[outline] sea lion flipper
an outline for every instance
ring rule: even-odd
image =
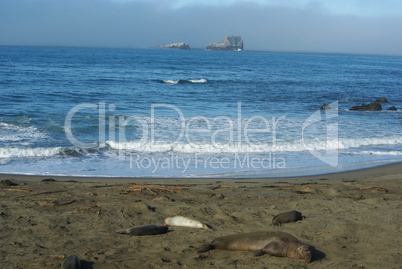
[[[264,247],[264,248],[260,250],[263,254],[267,254],[271,256],[282,256],[282,250],[283,246],[280,246],[282,245],[277,243],[279,242],[273,241],[275,242],[271,242]]]
[[[253,255],[256,257],[261,256],[267,253],[263,250],[265,249],[261,249],[259,250],[254,251]]]
[[[275,219],[273,220],[272,221],[273,226],[282,226],[282,225],[279,221],[278,223]]]
[[[215,245],[211,244],[204,244],[201,248],[201,249],[196,252],[200,253],[207,252],[207,251],[215,249]]]

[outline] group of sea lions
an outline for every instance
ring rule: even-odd
[[[285,232],[279,231],[262,231],[260,232],[254,232],[229,235],[217,238],[210,243],[203,246],[197,253],[202,253],[214,249],[248,251],[254,251],[256,257],[265,254],[278,257],[287,257],[302,260],[306,262],[311,262],[314,258],[314,254],[326,255],[317,250],[312,246],[302,242],[293,236]],[[172,225],[181,226],[178,223],[182,223],[182,226],[188,227],[208,229],[210,227],[197,221],[179,216],[165,219],[165,226],[155,225],[151,224],[142,226],[134,227],[118,233],[138,236],[162,234],[167,233],[169,229],[166,225]],[[285,223],[294,222],[305,218],[300,212],[292,210],[274,216],[272,222],[273,226],[279,226]],[[68,256],[64,262],[62,268],[76,269],[80,268],[79,259],[75,256]]]

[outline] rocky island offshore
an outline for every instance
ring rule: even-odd
[[[225,36],[222,42],[216,42],[208,44],[205,49],[208,50],[232,51],[242,51],[243,49],[243,41],[241,37],[242,36]],[[158,48],[169,49],[191,49],[188,43],[182,42],[178,42],[176,43],[165,44],[163,45],[157,46]]]
[[[160,48],[177,49],[191,49],[189,45],[190,44],[188,44],[184,42],[177,42],[179,43],[175,43],[165,44],[158,47]]]
[[[206,47],[207,50],[214,50],[233,51],[242,51],[243,49],[243,41],[241,37],[242,36],[226,36],[221,42],[217,43],[211,43],[208,45]]]

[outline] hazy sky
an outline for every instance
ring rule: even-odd
[[[40,0],[0,0],[0,45],[43,45],[76,46],[120,47],[147,48],[166,43],[179,42],[188,42],[192,48],[204,48],[208,43],[222,40],[225,35],[242,35],[247,50],[292,51],[385,54],[402,55],[402,0],[197,0]]]

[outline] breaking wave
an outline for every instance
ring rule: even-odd
[[[16,148],[12,147],[14,148],[0,148],[0,158],[22,158],[43,157],[52,157],[58,155],[63,151],[63,147],[43,148]]]
[[[356,154],[375,155],[380,155],[397,156],[402,156],[402,151],[362,151],[360,152],[356,152]]]
[[[300,141],[301,140],[285,142],[249,144],[243,143],[238,144],[220,143],[154,143],[156,144],[137,142],[125,142],[107,141],[106,144],[112,149],[133,151],[151,153],[156,153],[171,152],[187,154],[200,153],[208,154],[225,153],[256,153],[279,152],[292,152],[315,151],[341,150],[374,146],[402,145],[402,137],[392,137],[390,138],[372,138],[327,140],[329,141],[322,140]]]
[[[73,157],[84,156],[90,154],[96,154],[99,152],[98,149],[84,149],[68,147],[53,147],[47,148],[45,147],[27,148],[9,147],[0,148],[0,159],[17,158],[46,158],[60,156],[60,157],[67,156]]]
[[[190,79],[186,80],[160,80],[159,82],[167,84],[180,84],[191,83],[195,84],[200,83],[207,83],[207,79]]]
[[[32,126],[24,127],[6,123],[2,122],[0,122],[0,141],[5,142],[9,142],[26,141],[47,138],[47,136],[41,132],[36,128]]]

